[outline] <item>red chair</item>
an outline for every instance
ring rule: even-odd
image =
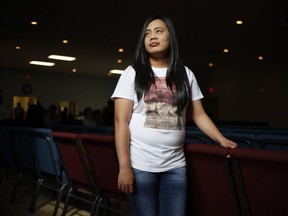
[[[230,216],[241,216],[241,210],[237,192],[229,161],[227,158],[228,149],[222,147],[218,145],[202,144],[194,144],[190,143],[185,145],[185,151],[187,164],[188,186],[187,215],[200,216],[209,216],[213,215]]]
[[[61,157],[63,162],[63,166],[67,176],[67,180],[70,187],[64,206],[63,210],[62,215],[65,215],[71,198],[82,201],[91,205],[90,215],[96,215],[99,204],[99,197],[97,187],[94,182],[91,174],[91,170],[87,161],[87,157],[86,157],[79,139],[79,135],[75,133],[65,132],[53,132],[52,134],[56,143],[57,143]]]
[[[282,151],[262,149],[231,149],[229,154],[230,154],[231,161],[237,177],[237,181],[242,193],[241,195],[245,205],[245,215],[260,216],[288,215],[288,210],[287,206],[288,198],[288,155],[287,151]]]
[[[122,211],[118,209],[112,208],[108,202],[112,199],[126,204],[128,203],[127,199],[126,194],[121,192],[118,188],[117,184],[118,174],[118,162],[116,154],[114,138],[114,135],[94,134],[81,134],[80,136],[81,142],[85,149],[94,179],[97,181],[100,187],[100,195],[102,199],[101,206],[107,209],[111,210],[120,214],[127,214],[127,212]]]

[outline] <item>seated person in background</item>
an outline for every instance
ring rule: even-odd
[[[94,117],[93,110],[91,107],[86,107],[84,110],[84,119],[82,121],[82,125],[87,126],[97,126],[97,123]]]
[[[52,127],[60,123],[60,117],[57,113],[57,106],[53,104],[49,106],[47,111],[44,117],[44,126],[48,128],[54,128]]]

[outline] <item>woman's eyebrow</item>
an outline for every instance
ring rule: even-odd
[[[160,26],[158,27],[154,27],[153,30],[161,29],[163,29],[165,28]],[[146,32],[151,31],[152,31],[152,29],[146,29]]]

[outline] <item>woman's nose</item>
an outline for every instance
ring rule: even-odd
[[[158,38],[154,35],[152,35],[150,39],[151,40],[157,39]]]

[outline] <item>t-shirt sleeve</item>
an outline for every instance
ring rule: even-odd
[[[119,98],[123,98],[131,100],[134,100],[134,89],[135,71],[133,67],[132,66],[128,66],[121,75],[118,81],[113,93],[111,97],[112,99]]]
[[[197,99],[202,99],[204,97],[199,86],[196,78],[194,74],[190,69],[186,67],[186,70],[188,77],[191,87],[192,95],[192,101],[199,100]]]

